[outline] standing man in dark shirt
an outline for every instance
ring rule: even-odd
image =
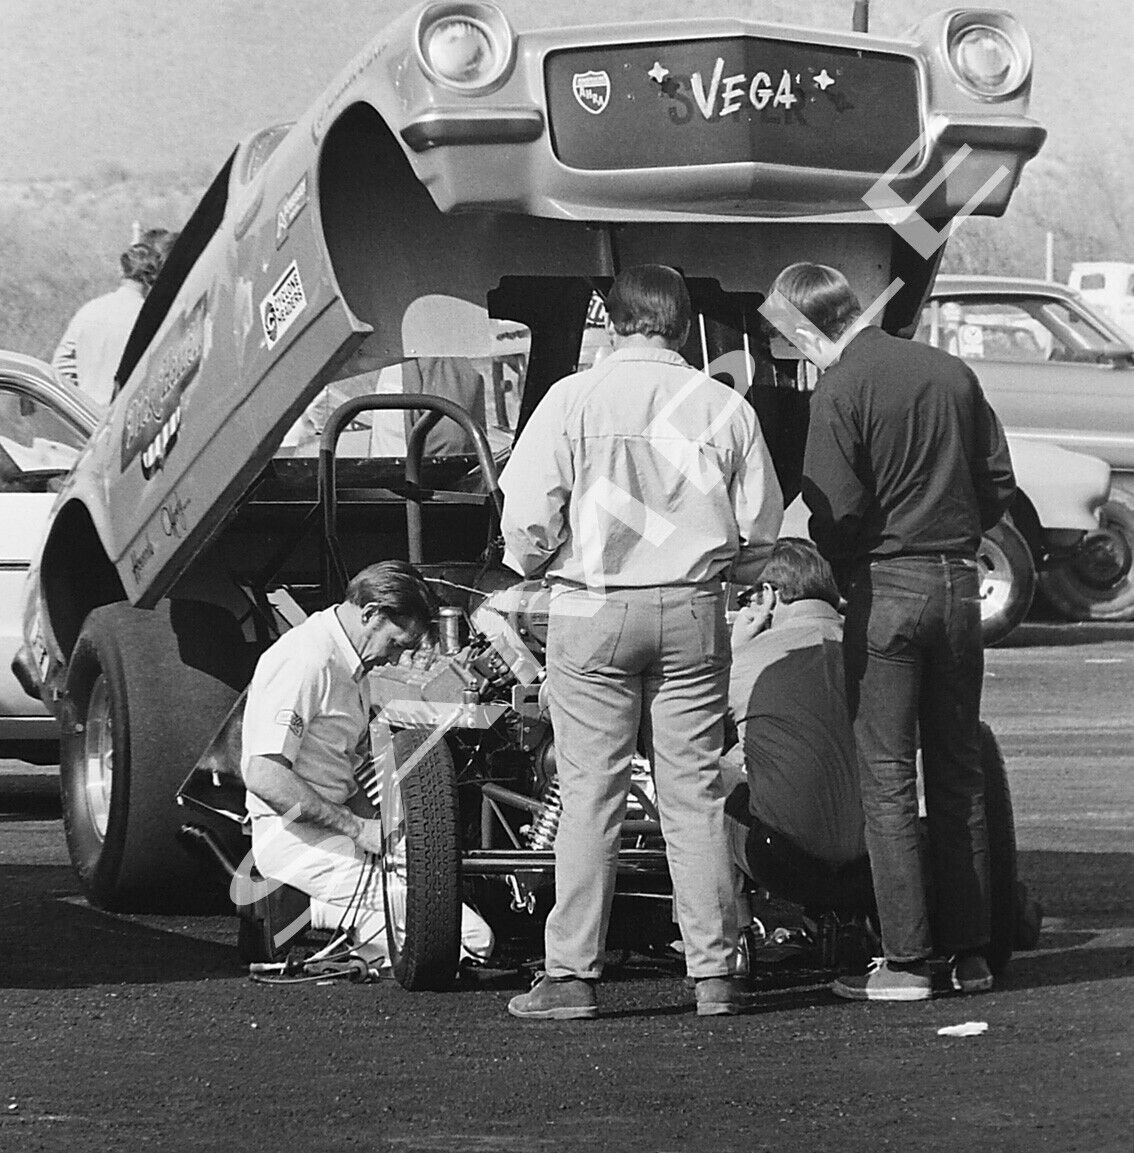
[[[803,496],[811,512],[810,535],[834,568],[847,602],[844,651],[848,700],[862,764],[862,795],[885,957],[869,974],[837,979],[833,991],[850,999],[919,1000],[932,995],[927,961],[933,950],[923,867],[930,869],[939,899],[936,921],[938,946],[953,955],[952,984],[966,993],[988,990],[993,981],[982,953],[989,939],[988,854],[979,745],[979,716],[983,671],[976,550],[982,534],[999,520],[1014,495],[1015,485],[1006,438],[973,373],[958,358],[866,326],[850,339],[837,362],[824,373],[813,399],[804,465]],[[827,338],[838,342],[862,313],[846,277],[827,266],[803,263],[784,269],[773,287]],[[919,852],[916,755],[920,729],[930,847],[925,865]]]

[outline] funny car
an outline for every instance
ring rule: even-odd
[[[1003,11],[951,8],[896,38],[731,18],[516,31],[494,3],[421,3],[375,36],[295,124],[263,129],[236,148],[183,230],[140,314],[119,367],[117,396],[52,509],[27,637],[43,696],[61,717],[63,800],[70,854],[89,898],[110,908],[185,907],[212,885],[195,844],[231,867],[245,854],[233,777],[240,699],[258,653],[298,615],[341,597],[345,577],[369,561],[398,555],[418,564],[463,622],[449,650],[375,673],[374,791],[389,844],[382,863],[395,968],[404,984],[420,988],[452,977],[462,886],[486,907],[503,893],[506,917],[530,918],[553,867],[555,755],[542,686],[540,588],[520,584],[499,564],[497,463],[549,385],[576,367],[593,299],[625,265],[654,260],[683,270],[698,318],[685,356],[700,368],[736,354],[730,380],[753,399],[785,491],[797,489],[809,401],[797,358],[778,357],[757,312],[779,268],[801,258],[840,265],[865,301],[890,293],[880,322],[891,332],[912,333],[937,265],[863,198],[882,185],[939,229],[963,209],[1000,216],[1045,131],[1027,116],[1032,56],[1024,28]],[[623,832],[620,890],[669,922],[668,881],[653,802],[644,778]],[[328,388],[346,398],[329,415],[311,411]]]

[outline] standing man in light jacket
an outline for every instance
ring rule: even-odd
[[[548,638],[547,671],[563,808],[556,841],[556,902],[546,925],[546,974],[508,1005],[513,1015],[534,1020],[596,1017],[596,992],[614,889],[619,839],[639,729],[651,742],[660,811],[689,974],[695,979],[699,1015],[736,1013],[739,999],[732,981],[737,925],[719,774],[730,655],[722,581],[731,576],[754,583],[768,557],[782,519],[782,496],[754,411],[739,394],[688,365],[677,352],[688,336],[692,308],[684,281],[672,268],[648,264],[627,269],[615,280],[606,305],[613,352],[597,366],[556,383],[535,409],[503,474],[505,559],[524,576],[543,575],[553,586]]]
[[[926,904],[926,866],[937,894],[937,946],[953,956],[952,981],[964,993],[988,990],[993,980],[982,952],[989,942],[989,865],[979,733],[983,662],[976,552],[982,533],[997,523],[1016,492],[1006,437],[976,378],[962,361],[936,349],[866,326],[852,336],[838,360],[824,372],[813,399],[803,473],[803,496],[811,512],[810,535],[835,571],[847,604],[844,644],[847,695],[863,770],[862,799],[885,957],[870,973],[838,978],[832,990],[849,999],[904,1001],[931,997],[929,959],[935,947]],[[773,287],[828,340],[838,341],[852,328],[862,309],[843,273],[826,266],[802,263],[783,270]],[[916,753],[920,730],[930,851],[924,866],[919,846]]]
[[[156,279],[178,234],[162,229],[149,229],[121,255],[122,281],[117,289],[84,304],[71,319],[53,355],[52,364],[59,376],[101,406],[109,405],[114,395],[115,376],[126,345],[145,298]]]

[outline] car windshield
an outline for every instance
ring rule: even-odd
[[[73,466],[85,442],[83,434],[54,409],[26,390],[0,383],[0,491],[43,491],[39,479],[46,473],[65,473]]]
[[[1083,354],[1107,351],[1113,348],[1115,338],[1086,312],[1066,301],[1049,297],[1013,297],[1009,300],[975,297],[940,297],[933,300],[923,313],[915,338],[967,359],[1027,362],[1080,359]]]

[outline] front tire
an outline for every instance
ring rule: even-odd
[[[1044,596],[1059,613],[1070,620],[1092,620],[1125,621],[1134,620],[1134,567],[1131,562],[1134,551],[1134,489],[1116,486],[1112,488],[1111,499],[1100,509],[1100,531],[1091,534],[1084,546],[1072,560],[1054,565],[1040,575],[1040,585]]]
[[[214,904],[218,886],[210,873],[177,840],[181,817],[175,801],[177,790],[235,702],[248,659],[232,616],[213,606],[166,602],[150,612],[115,603],[95,610],[88,616],[70,659],[61,714],[60,777],[64,826],[70,856],[86,895],[95,906],[117,911],[181,911]]]
[[[457,973],[461,936],[460,844],[458,794],[452,756],[443,737],[426,748],[435,733],[421,728],[392,731],[389,754],[396,775],[406,771],[400,782],[383,787],[380,815],[385,849],[383,856],[383,885],[389,954],[395,978],[407,990],[441,990],[451,986]]]
[[[1005,515],[982,539],[978,547],[977,560],[980,572],[981,621],[984,644],[990,646],[999,643],[1024,619],[1032,603],[1037,579],[1034,562],[1026,540],[1009,517]]]

